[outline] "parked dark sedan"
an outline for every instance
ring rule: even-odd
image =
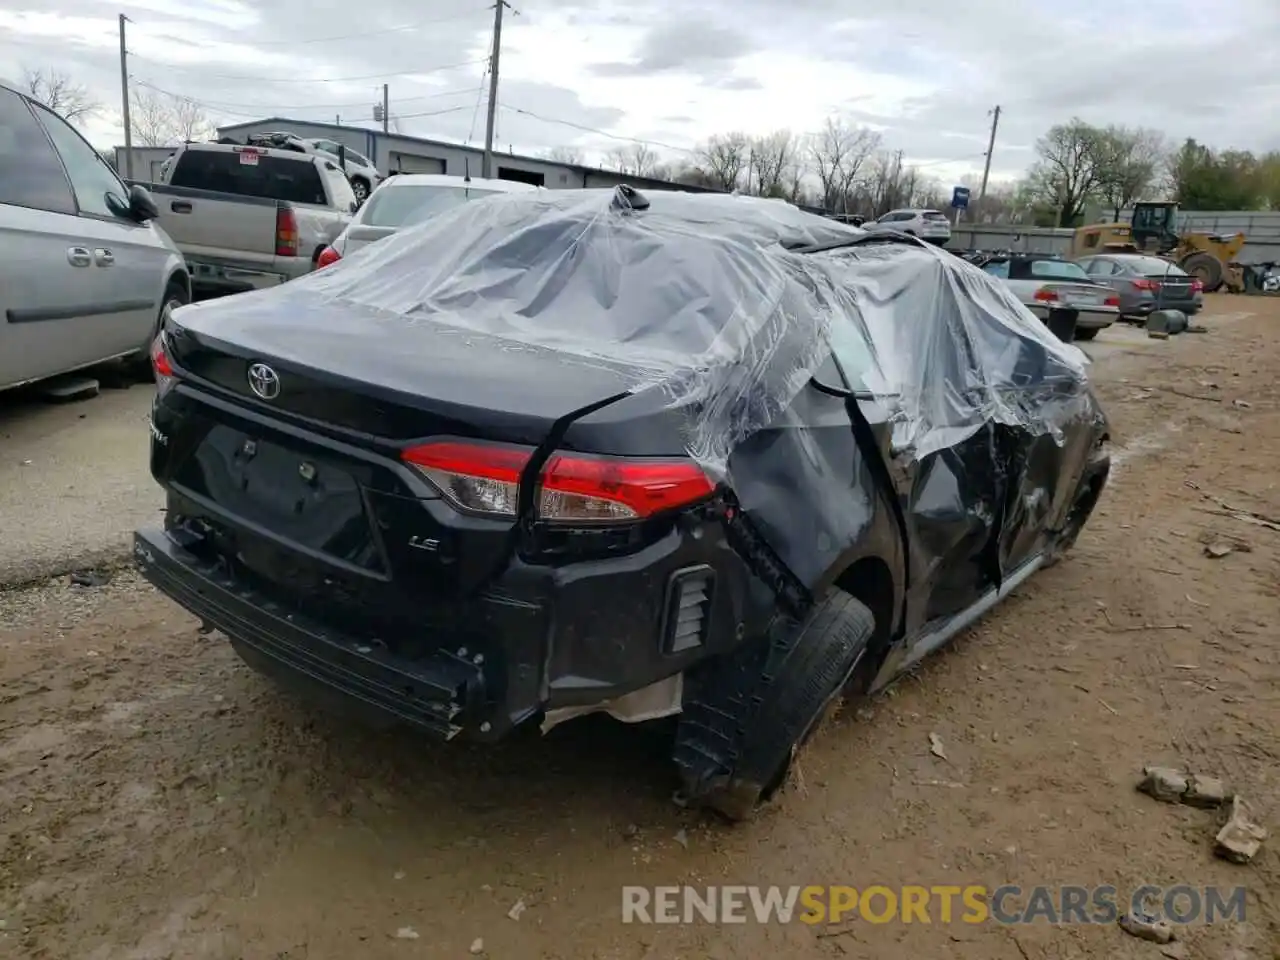
[[[1192,317],[1203,308],[1203,283],[1173,263],[1158,257],[1139,254],[1116,253],[1080,258],[1076,262],[1092,280],[1109,285],[1120,296],[1119,312],[1122,317],[1142,318],[1158,309],[1177,309]]]
[[[151,582],[218,631],[257,669],[446,738],[497,739],[521,725],[600,709],[633,721],[678,714],[673,754],[687,798],[741,819],[781,785],[794,751],[837,697],[881,688],[946,641],[1072,545],[1108,478],[1107,429],[1076,348],[1060,343],[997,281],[948,253],[909,237],[873,235],[772,200],[619,190],[506,195],[477,201],[395,235],[296,283],[176,310],[153,350],[159,388],[152,419],[151,471],[168,493],[164,528],[137,531],[136,556]]]

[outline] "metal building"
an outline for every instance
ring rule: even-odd
[[[370,158],[382,173],[428,173],[481,176],[484,150],[476,147],[344,125],[272,117],[219,127],[217,135],[241,139],[251,134],[287,131],[308,139],[321,138],[338,142]],[[710,192],[705,188],[672,183],[661,179],[629,176],[596,168],[495,151],[492,176],[543,186],[550,189],[572,189],[615,186],[622,183],[648,189],[679,189],[694,192]],[[135,147],[133,151],[133,178],[142,181],[158,181],[160,164],[174,151],[172,147]],[[116,167],[123,176],[126,168],[124,147],[116,147]]]

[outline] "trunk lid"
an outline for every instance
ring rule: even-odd
[[[1104,305],[1107,299],[1115,295],[1111,288],[1093,284],[1064,281],[1051,281],[1038,284],[1038,288],[1056,293],[1060,301],[1069,306],[1099,307]]]
[[[360,249],[376,241],[394,234],[398,228],[362,225],[353,225],[348,228],[344,242],[343,256],[348,256]]]
[[[372,310],[318,298],[284,307],[250,294],[183,308],[174,318],[179,329],[170,339],[171,358],[191,377],[271,416],[304,418],[313,424],[394,442],[447,433],[525,444],[540,444],[553,423],[581,408],[641,385],[643,370],[446,326],[432,321],[380,314]],[[249,380],[250,365],[264,363],[278,376],[277,395],[267,400],[254,393]]]
[[[625,392],[635,381],[634,372],[581,361],[559,351],[539,350],[422,322],[364,316],[336,302],[316,302],[289,316],[251,294],[178,310],[166,344],[179,383],[162,397],[154,412],[153,474],[174,493],[170,514],[199,518],[218,550],[261,586],[276,589],[289,601],[323,602],[359,618],[361,611],[404,611],[407,620],[422,597],[441,604],[468,595],[488,581],[510,555],[513,519],[475,518],[458,525],[454,511],[424,477],[401,460],[401,452],[417,440],[448,436],[538,446],[546,441],[556,422]],[[256,364],[269,366],[272,388],[255,394],[249,372]]]
[[[1156,286],[1152,292],[1162,299],[1169,300],[1192,300],[1194,277],[1187,275],[1177,275],[1161,273],[1147,274],[1146,279]]]

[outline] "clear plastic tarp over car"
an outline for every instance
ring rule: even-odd
[[[299,336],[317,325],[349,325],[370,311],[394,323],[431,324],[517,349],[549,350],[575,363],[599,364],[621,374],[630,391],[659,390],[687,415],[687,451],[710,472],[723,474],[734,447],[765,426],[784,427],[793,399],[832,353],[831,343],[856,346],[836,353],[863,358],[843,370],[856,389],[881,401],[892,411],[894,448],[916,459],[958,443],[991,422],[1056,436],[1066,419],[1093,415],[1094,405],[1077,388],[1086,378],[1086,358],[1077,348],[1060,342],[996,280],[947,252],[907,238],[875,236],[778,201],[743,196],[616,189],[507,194],[474,201],[383,239],[332,266],[280,287],[201,305],[206,319],[225,309],[247,324],[258,310],[276,317],[283,311],[299,316]]]

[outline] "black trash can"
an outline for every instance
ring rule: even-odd
[[[1054,335],[1063,342],[1070,343],[1074,341],[1078,318],[1078,313],[1075,309],[1055,308],[1050,308],[1046,322],[1047,326]]]

